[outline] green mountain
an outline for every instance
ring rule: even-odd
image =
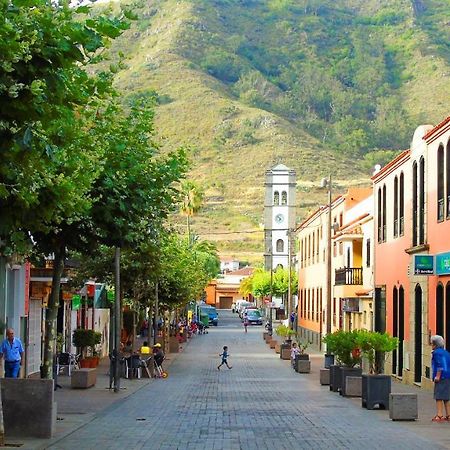
[[[300,219],[326,199],[326,194],[318,186],[321,178],[332,172],[337,183],[336,192],[343,192],[348,185],[367,184],[373,164],[387,161],[400,150],[407,148],[416,127],[422,123],[436,123],[449,114],[450,10],[448,0],[152,0],[136,10],[139,18],[128,32],[114,44],[113,54],[125,53],[127,67],[118,73],[117,86],[126,98],[156,90],[159,101],[156,123],[159,140],[165,148],[188,144],[192,149],[192,177],[200,182],[206,191],[207,201],[204,208],[194,220],[194,229],[203,237],[218,241],[223,254],[237,254],[243,252],[251,261],[261,254],[262,242],[259,225],[262,221],[265,170],[279,162],[296,169],[298,178],[298,215]]]

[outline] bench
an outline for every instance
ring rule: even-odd
[[[389,416],[392,421],[398,420],[416,420],[418,417],[418,399],[417,394],[413,393],[390,393],[389,404]]]
[[[88,388],[96,384],[96,378],[97,370],[94,368],[81,368],[83,369],[76,370],[72,372],[71,381],[71,388]]]

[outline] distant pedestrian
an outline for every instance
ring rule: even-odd
[[[249,324],[248,318],[248,314],[246,311],[244,314],[243,322],[245,333],[247,333],[247,328]]]
[[[227,361],[229,355],[228,352],[228,348],[229,347],[225,346],[223,348],[223,353],[219,354],[222,358],[221,364],[216,368],[220,371],[220,367],[224,364],[229,368],[227,369],[232,369],[232,366],[229,366],[228,362]]]
[[[450,397],[450,353],[444,349],[444,340],[442,336],[436,335],[431,337],[432,355],[431,363],[432,369],[432,378],[434,382],[434,397],[436,404],[437,413],[435,417],[433,417],[432,421],[437,422],[450,421],[450,409],[449,405]],[[446,416],[443,415],[444,411],[444,407]]]
[[[24,351],[22,343],[19,338],[14,337],[14,331],[11,327],[6,330],[6,338],[2,343],[0,349],[0,359],[5,358],[4,368],[5,372],[5,378],[19,378],[20,367],[23,362],[23,357]]]

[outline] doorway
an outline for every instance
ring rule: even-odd
[[[415,289],[415,303],[414,326],[414,342],[415,340],[414,349],[415,359],[414,376],[414,380],[417,384],[421,382],[422,372],[422,287],[418,284]]]
[[[405,323],[404,312],[404,289],[401,285],[399,289],[398,314],[398,337],[399,341],[398,350],[398,368],[397,375],[401,378],[403,375],[403,366],[404,354],[403,350],[404,340],[404,327]]]
[[[380,287],[375,287],[375,300],[374,313],[375,311],[374,326],[375,330],[382,333],[386,332],[386,286]]]
[[[446,287],[446,293],[445,314],[445,334],[444,336],[447,350],[450,351],[450,282],[447,282]]]
[[[393,320],[393,337],[398,337],[398,290],[396,286],[393,289],[393,312],[392,310],[393,316],[392,314]],[[392,373],[396,375],[398,369],[397,365],[398,349],[394,349],[392,353]]]

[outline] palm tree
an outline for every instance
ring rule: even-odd
[[[203,190],[195,183],[191,181],[187,180],[181,184],[182,202],[180,210],[182,214],[186,215],[187,219],[187,229],[188,243],[191,244],[191,233],[190,224],[191,218],[194,214],[198,212],[203,204],[204,194]]]

